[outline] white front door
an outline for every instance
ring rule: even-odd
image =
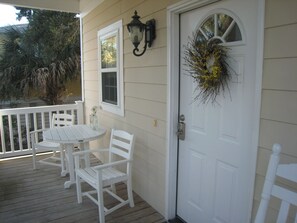
[[[255,94],[256,67],[257,5],[257,1],[247,1],[229,0],[215,3],[181,14],[180,22],[180,114],[184,114],[186,126],[185,140],[179,140],[178,173],[177,215],[187,222],[192,223],[209,223],[213,222],[236,223],[249,222],[252,193],[251,182],[254,176],[251,147],[253,128],[255,124],[253,118]],[[184,59],[185,46],[194,32],[206,23],[207,17],[209,24],[213,23],[213,29],[210,25],[202,28],[204,35],[211,39],[213,34],[224,38],[229,49],[229,63],[235,73],[229,83],[229,89],[217,97],[216,103],[203,104],[198,101],[193,102],[193,98],[199,92],[195,91],[196,83],[188,74]],[[237,25],[228,35],[223,36],[230,25],[230,21],[225,21],[226,17],[220,15],[227,15],[232,18]]]

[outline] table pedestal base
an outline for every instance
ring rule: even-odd
[[[66,181],[64,184],[64,188],[67,189],[71,187],[71,185],[75,184],[75,182],[70,181]]]
[[[68,174],[68,171],[64,170],[66,171],[61,171],[61,176],[64,177]]]

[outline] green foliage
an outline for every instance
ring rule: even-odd
[[[2,40],[3,56],[0,60],[0,68],[1,76],[0,89],[1,99],[8,99],[11,97],[19,98],[22,96],[21,85],[22,79],[21,73],[25,76],[28,70],[25,66],[21,66],[21,64],[30,64],[29,60],[30,56],[28,56],[29,50],[23,48],[25,47],[21,42],[22,31],[13,26],[6,29],[6,36],[4,40]]]
[[[21,8],[17,8],[19,11],[16,18],[20,19],[24,16],[28,18],[29,24],[25,30],[19,30],[12,26],[6,31],[6,37],[2,42],[2,46],[4,50],[2,58],[0,58],[0,96],[2,100],[8,100],[16,98],[28,97],[30,90],[34,89],[38,91],[39,97],[48,104],[58,104],[62,102],[61,99],[65,91],[65,85],[67,81],[77,78],[80,74],[80,55],[79,26],[79,19],[72,13],[59,12]]]

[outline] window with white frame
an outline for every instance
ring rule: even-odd
[[[123,74],[123,37],[122,22],[121,20],[98,31],[98,54],[99,62],[98,66],[99,70],[99,95],[100,105],[103,110],[122,116],[124,116],[124,107]]]

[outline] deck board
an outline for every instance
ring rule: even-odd
[[[0,223],[41,223],[48,222],[55,223],[98,222],[98,208],[89,198],[83,198],[82,204],[78,204],[76,198],[76,191],[75,184],[68,189],[64,189],[64,183],[69,177],[61,177],[59,168],[40,164],[37,170],[32,169],[32,157],[24,157],[24,158],[8,160],[0,160]],[[127,205],[112,213],[106,216],[106,223],[152,223],[150,222],[161,223],[166,222],[162,215],[150,206],[135,193],[134,196],[135,207],[131,208]],[[117,191],[120,196],[126,200],[126,184],[118,184]],[[109,196],[105,196],[104,198],[107,206],[114,204],[116,201]],[[83,190],[87,188],[87,185],[83,185]]]

